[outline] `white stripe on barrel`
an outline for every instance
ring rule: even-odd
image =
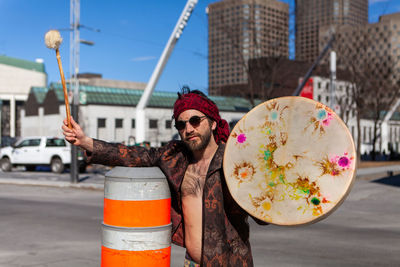
[[[103,246],[111,249],[118,250],[135,251],[156,250],[166,248],[170,246],[171,242],[171,225],[168,225],[160,227],[131,228],[129,228],[108,226],[103,224],[103,235],[102,233]]]
[[[133,179],[129,178],[120,178],[108,177],[105,181],[105,188],[104,197],[108,199],[121,200],[150,200],[165,199],[170,198],[170,193],[167,182],[165,178],[137,178]]]

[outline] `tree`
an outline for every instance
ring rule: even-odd
[[[377,34],[371,34],[367,27],[341,27],[337,32],[334,47],[338,55],[338,65],[345,69],[349,72],[350,88],[350,98],[355,105],[351,107],[355,110],[357,130],[357,158],[360,159],[361,137],[361,119],[371,119],[373,122],[372,155],[374,160],[377,150],[376,146],[381,133],[381,126],[384,115],[400,96],[399,79],[399,74],[396,67],[398,64],[397,56],[391,55],[390,44],[385,47],[382,44],[381,36]],[[384,150],[388,148],[380,148]]]

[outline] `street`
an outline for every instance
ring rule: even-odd
[[[400,266],[400,176],[385,180],[398,186],[372,182],[367,179],[357,179],[350,195],[340,208],[326,219],[313,225],[298,227],[258,226],[251,219],[251,241],[255,266]],[[92,266],[100,266],[101,229],[103,196],[102,190],[93,190],[39,186],[31,186],[0,184],[0,229],[0,267],[35,266],[41,267]],[[184,250],[173,245],[171,266],[182,266]],[[31,179],[35,177],[51,176],[52,174],[44,172],[23,173]],[[0,180],[6,176],[24,175],[14,171],[13,173],[0,173]],[[101,174],[96,178],[89,173],[87,180],[101,180]],[[63,174],[67,180],[68,174]]]

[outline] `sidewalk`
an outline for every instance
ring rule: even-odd
[[[46,177],[45,175],[39,179],[15,178],[0,178],[0,184],[28,185],[29,186],[45,186],[52,187],[71,188],[93,190],[97,190],[101,191],[104,190],[104,179],[106,171],[101,173],[97,173],[95,178],[90,178],[90,183],[88,180],[90,174],[81,174],[80,177],[81,182],[75,184],[70,182],[69,179],[64,176],[54,180],[54,175],[51,179]],[[400,162],[362,162],[357,170],[356,179],[371,180],[389,176],[389,173],[395,175],[400,173]]]
[[[378,161],[376,162],[368,161],[366,162],[362,162],[357,170],[357,178],[364,178],[368,176],[373,176],[369,178],[381,178],[383,174],[383,176],[389,176],[389,172],[391,175],[395,175],[395,173],[400,173],[400,161]]]
[[[76,183],[71,183],[70,173],[66,172],[58,175],[51,173],[49,169],[47,171],[45,168],[41,169],[37,169],[35,173],[36,178],[31,178],[32,172],[17,172],[12,176],[19,176],[17,177],[8,177],[7,173],[1,173],[4,174],[0,178],[0,184],[26,185],[29,186],[42,186],[51,187],[70,188],[94,190],[104,191],[104,182],[105,174],[112,168],[99,165],[95,166],[88,166],[86,173],[81,173],[78,178],[80,182]],[[38,179],[36,175],[41,173]]]
[[[0,184],[26,185],[31,186],[42,186],[68,188],[66,187],[72,188],[83,189],[96,190],[100,190],[100,191],[104,190],[104,184],[90,183],[74,183],[62,181],[37,180],[29,179],[7,178],[0,178]]]

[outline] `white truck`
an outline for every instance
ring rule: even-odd
[[[13,166],[25,166],[26,170],[31,171],[35,170],[36,166],[41,166],[45,165],[50,166],[52,172],[57,173],[62,173],[66,167],[68,168],[71,163],[71,145],[62,138],[52,137],[30,137],[22,138],[15,143],[14,145],[2,148],[0,151],[0,167],[2,171],[7,172],[11,171]],[[78,156],[78,164],[80,172],[85,172],[86,166],[81,152]]]

